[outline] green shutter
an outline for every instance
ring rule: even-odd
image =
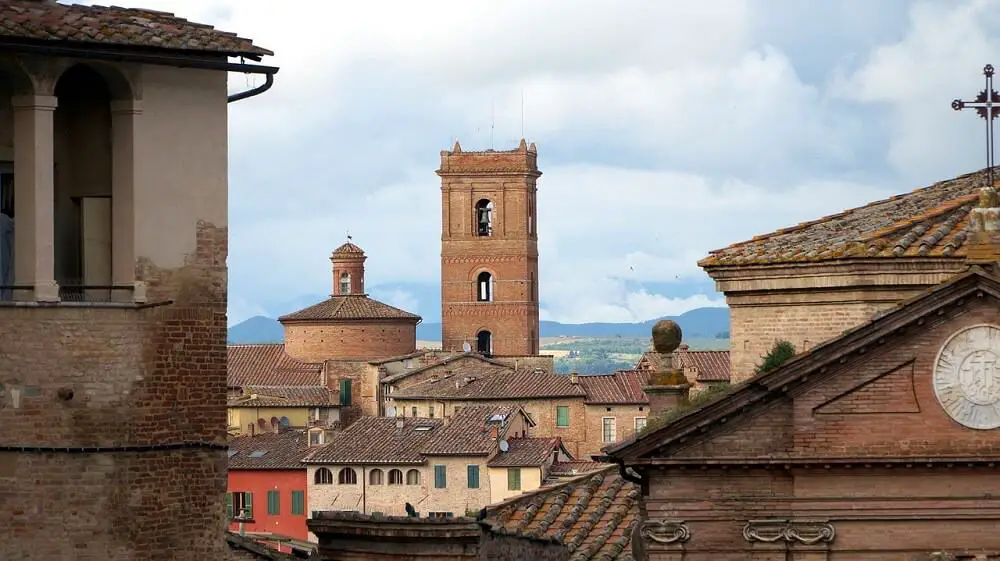
[[[233,494],[226,492],[226,510],[227,516],[230,520],[234,518],[233,507]]]
[[[473,489],[479,489],[479,465],[468,465],[467,470],[468,488]]]
[[[253,509],[252,500],[253,494],[250,492],[245,492],[244,495],[245,503],[245,507],[247,511],[247,515],[249,518],[253,518]]]
[[[512,490],[516,491],[521,489],[520,472],[520,468],[508,468],[507,474],[508,476],[508,490]]]
[[[341,379],[339,383],[340,399],[340,406],[350,406],[352,402],[351,396],[352,386],[352,380],[348,379]]]
[[[304,491],[292,491],[291,496],[291,514],[296,515],[304,515]]]
[[[280,515],[280,495],[279,491],[275,490],[269,490],[267,493],[267,498],[268,504],[267,506],[269,515]]]
[[[446,466],[442,465],[435,465],[434,468],[435,484],[435,488],[442,489],[447,487]]]
[[[557,406],[557,427],[568,427],[570,423],[569,412],[569,406]]]

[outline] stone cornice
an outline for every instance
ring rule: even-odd
[[[808,290],[855,287],[868,287],[931,286],[946,281],[966,268],[965,259],[868,259],[861,260],[792,265],[725,267],[705,267],[706,271],[715,282],[717,290],[727,293],[739,292],[789,290]]]

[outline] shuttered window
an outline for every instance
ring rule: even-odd
[[[340,406],[351,406],[352,401],[351,397],[352,384],[352,380],[348,379],[341,379],[339,382],[339,386]]]
[[[517,491],[521,490],[521,472],[520,468],[508,468],[507,472],[508,478],[508,490]]]
[[[267,507],[269,515],[280,515],[280,492],[276,490],[269,490],[267,493]]]
[[[305,515],[305,504],[304,491],[291,491],[291,515]]]
[[[468,488],[473,489],[477,489],[480,487],[479,480],[479,473],[480,475],[479,465],[467,465],[467,482]]]
[[[570,425],[569,406],[557,406],[557,416],[556,423],[557,427],[567,427]]]
[[[435,465],[434,468],[435,488],[442,489],[447,487],[446,465]]]

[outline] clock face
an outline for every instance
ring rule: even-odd
[[[963,329],[952,336],[941,349],[934,367],[933,380],[936,397],[949,416],[960,424],[972,429],[987,430],[1000,428],[1000,327],[989,325],[979,325]]]

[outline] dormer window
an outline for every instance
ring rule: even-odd
[[[476,219],[476,228],[477,236],[492,236],[492,219],[493,203],[487,199],[482,199],[476,203],[475,211]]]
[[[339,281],[340,285],[340,295],[347,295],[351,293],[351,275],[347,272],[341,273]]]

